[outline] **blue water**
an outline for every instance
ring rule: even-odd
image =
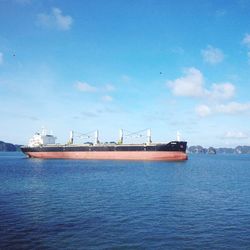
[[[0,249],[250,249],[250,156],[242,155],[191,155],[188,161],[176,163],[160,162],[90,161],[68,160],[51,160],[25,159],[22,154],[12,153],[0,153]]]

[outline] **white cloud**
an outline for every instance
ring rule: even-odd
[[[97,90],[97,88],[96,87],[85,82],[82,82],[78,81],[75,86],[76,86],[76,87],[79,91],[86,92],[96,92]]]
[[[50,14],[48,14],[42,13],[38,14],[38,24],[44,27],[53,28],[54,28],[65,31],[70,29],[73,22],[73,20],[71,16],[67,15],[63,15],[61,10],[58,8],[52,8],[52,10]]]
[[[208,63],[213,64],[217,64],[223,61],[224,57],[224,55],[222,51],[220,49],[212,47],[213,46],[208,45],[206,49],[202,50],[201,53],[203,57],[203,60]]]
[[[248,50],[247,53],[247,54],[249,61],[250,64],[250,50],[249,52],[250,48],[250,34],[247,33],[247,35],[246,33],[242,41],[242,44],[246,46]]]
[[[102,100],[106,102],[112,102],[113,100],[112,96],[108,95],[106,95],[102,97]]]
[[[213,84],[210,90],[205,88],[204,83],[204,78],[202,74],[198,69],[194,68],[189,68],[184,71],[185,75],[186,76],[182,77],[176,79],[172,81],[167,81],[167,86],[171,89],[173,94],[177,96],[195,97],[215,99],[217,100],[224,99],[228,99],[232,98],[235,94],[235,87],[231,82]]]
[[[77,81],[75,85],[76,89],[83,92],[97,92],[106,94],[106,93],[115,91],[115,87],[111,84],[107,84],[102,86],[99,86],[97,87],[86,82],[78,81]],[[102,99],[106,101],[112,101],[112,97],[108,95],[105,95]]]
[[[177,96],[179,96],[200,97],[204,95],[204,86],[203,88],[204,81],[202,73],[197,69],[192,67],[193,68],[188,68],[184,70],[185,76],[183,77],[178,78],[172,81],[168,81],[167,84],[171,89],[173,94]]]
[[[245,35],[242,41],[242,44],[246,45],[249,49],[250,47],[250,34],[245,34]]]
[[[224,139],[247,139],[249,137],[246,133],[239,131],[228,131],[221,137]]]
[[[1,51],[0,54],[0,65],[2,65],[4,61],[3,57],[3,53]]]
[[[228,83],[213,84],[210,92],[209,93],[210,97],[216,99],[228,99],[232,98],[235,94],[235,87],[232,83],[226,82]]]
[[[205,117],[209,115],[216,114],[220,114],[233,115],[242,114],[248,112],[250,112],[250,103],[245,103],[233,102],[229,102],[231,103],[223,104],[217,104],[209,107],[208,105],[200,105],[195,108],[195,111],[197,115],[201,117]]]
[[[245,103],[231,102],[227,104],[225,104],[217,105],[215,109],[216,111],[220,113],[231,114],[236,114],[243,113],[249,111],[250,111],[250,103]]]
[[[211,114],[211,109],[206,105],[198,105],[200,106],[196,107],[196,110],[195,110],[197,114],[201,117],[203,117],[207,116]]]

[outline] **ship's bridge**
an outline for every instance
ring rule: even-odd
[[[29,142],[28,146],[31,147],[43,146],[48,145],[55,144],[57,138],[54,136],[49,134],[41,133],[36,133],[29,141]]]

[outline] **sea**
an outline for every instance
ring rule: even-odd
[[[189,155],[189,160],[184,162],[103,161],[88,160],[28,159],[21,153],[0,153],[0,249],[131,249],[250,249],[250,155]]]

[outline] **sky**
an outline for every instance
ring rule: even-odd
[[[68,140],[70,129],[82,134],[99,128],[100,141],[117,141],[119,128],[123,128],[126,133],[151,128],[153,142],[165,142],[176,139],[176,132],[179,131],[183,140],[187,140],[188,145],[196,145],[222,147],[233,147],[239,145],[250,145],[250,17],[250,2],[246,0],[174,0],[78,0],[72,1],[42,0],[0,0],[0,140],[20,144],[26,144],[31,136],[43,127],[57,136],[57,142],[64,143]]]

